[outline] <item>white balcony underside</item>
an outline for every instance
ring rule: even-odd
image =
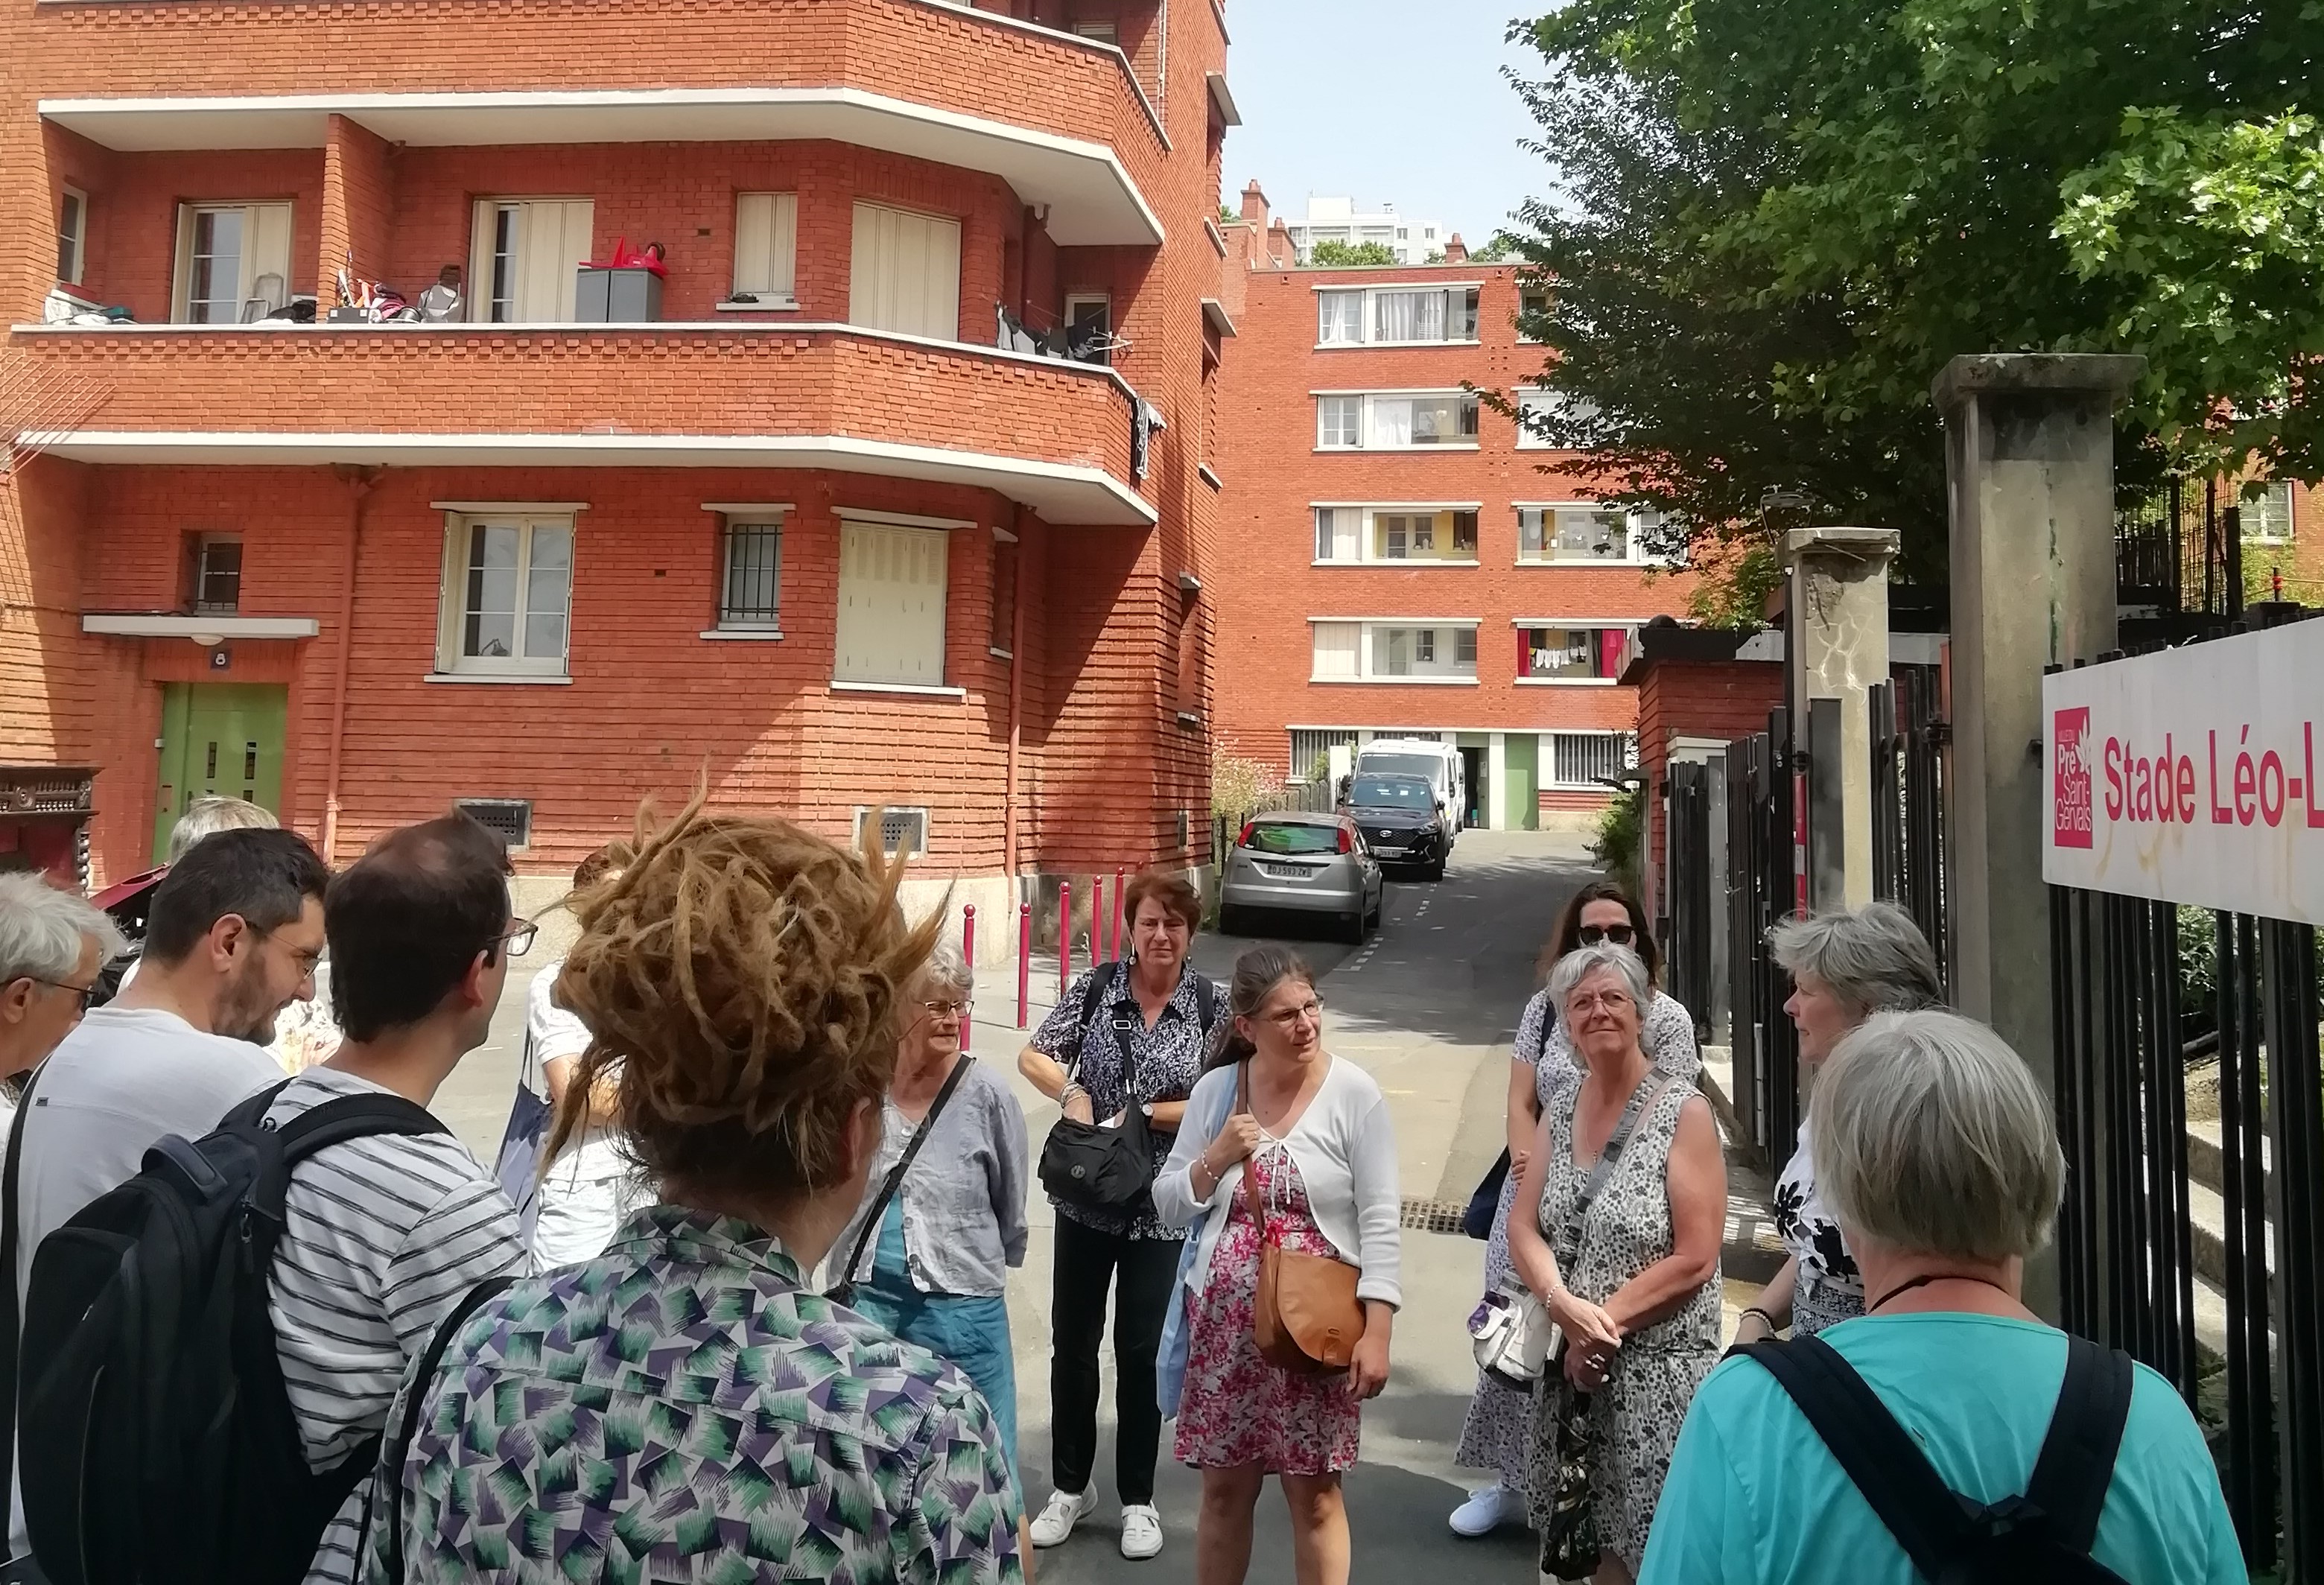
[[[331,114],[345,115],[390,143],[425,146],[828,140],[991,173],[1007,180],[1027,206],[1047,206],[1049,234],[1059,245],[1152,245],[1163,241],[1163,227],[1115,153],[1106,146],[853,89],[766,88],[626,90],[341,94],[51,99],[40,102],[41,115],[106,148],[127,152],[322,148]]]
[[[989,489],[1007,496],[1056,524],[1148,527],[1158,520],[1154,507],[1099,468],[835,436],[728,436],[358,433],[75,430],[20,435],[20,444],[60,458],[94,464],[288,466],[344,463],[394,467],[516,466],[706,468],[817,468]]]

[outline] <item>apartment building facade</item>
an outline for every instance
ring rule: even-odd
[[[1597,503],[1572,454],[1549,449],[1466,387],[1508,392],[1524,407],[1556,399],[1537,387],[1544,351],[1517,336],[1518,270],[1467,261],[1455,239],[1443,265],[1335,269],[1296,268],[1285,226],[1252,182],[1230,235],[1227,307],[1237,329],[1221,390],[1227,505],[1214,588],[1230,616],[1217,640],[1216,730],[1222,745],[1300,781],[1327,773],[1374,736],[1426,736],[1458,744],[1469,775],[1469,824],[1499,829],[1581,824],[1603,806],[1633,751],[1637,700],[1618,680],[1636,629],[1654,615],[1684,611],[1686,576],[1656,569],[1641,552],[1638,521]]]
[[[1425,263],[1444,251],[1449,235],[1438,221],[1416,219],[1401,216],[1392,205],[1383,204],[1377,209],[1359,211],[1354,199],[1345,196],[1309,195],[1305,216],[1285,216],[1285,226],[1299,262],[1306,262],[1315,243],[1334,242],[1352,246],[1375,244],[1388,248],[1398,263]]]
[[[1039,875],[1205,861],[1213,403],[1222,332],[1217,155],[1232,119],[1222,6],[1150,0],[592,0],[491,8],[351,0],[297,28],[277,9],[23,2],[8,8],[0,172],[20,204],[0,249],[16,447],[0,491],[0,775],[81,777],[80,865],[96,882],[143,869],[187,799],[212,790],[257,797],[344,862],[380,830],[464,803],[512,836],[522,871],[549,878],[629,824],[641,797],[677,801],[703,776],[715,807],[785,814],[844,839],[877,807],[922,880],[998,917]],[[466,275],[450,314],[427,323],[373,323],[347,311],[377,281],[413,299],[456,264]],[[56,844],[21,821],[0,852],[22,856]],[[656,253],[657,268],[594,275],[617,254]]]

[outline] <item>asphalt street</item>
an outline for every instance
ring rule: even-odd
[[[1442,882],[1390,880],[1382,926],[1361,947],[1327,942],[1283,917],[1262,922],[1302,952],[1318,972],[1330,1050],[1371,1072],[1391,1101],[1408,1222],[1435,1203],[1460,1205],[1502,1147],[1508,1052],[1547,930],[1572,889],[1594,873],[1580,838],[1550,833],[1464,833]],[[1531,1537],[1516,1529],[1474,1543],[1452,1537],[1444,1520],[1476,1477],[1450,1462],[1475,1374],[1463,1323],[1479,1294],[1483,1247],[1459,1236],[1406,1228],[1402,1247],[1405,1305],[1397,1322],[1390,1386],[1365,1413],[1362,1460],[1346,1479],[1357,1580],[1416,1579],[1452,1571],[1462,1581],[1535,1582]],[[1038,1554],[1041,1585],[1136,1580],[1152,1585],[1192,1580],[1198,1478],[1171,1460],[1167,1428],[1157,1500],[1167,1540],[1159,1559],[1131,1564],[1117,1552],[1118,1502],[1111,1483],[1111,1364],[1097,1470],[1101,1506],[1065,1545]],[[1010,1286],[1028,1503],[1036,1507],[1047,1496],[1047,1328],[1052,1210],[1036,1194],[1028,1260]],[[468,1059],[440,1095],[437,1110],[488,1162],[495,1150],[512,1092],[527,975],[512,976],[491,1045]],[[1003,1069],[1017,1088],[1037,1149],[1057,1111],[1018,1076],[1014,965],[982,972],[973,1053]],[[1292,1567],[1281,1502],[1272,1487],[1262,1499],[1251,1580],[1289,1580]],[[1195,945],[1196,965],[1222,979],[1250,939],[1205,935]],[[1028,1021],[1036,1025],[1056,992],[1056,963],[1036,965]],[[532,953],[534,968],[554,950],[553,935]]]

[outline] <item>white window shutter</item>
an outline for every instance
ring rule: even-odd
[[[1313,676],[1321,678],[1351,678],[1359,676],[1358,655],[1361,633],[1360,624],[1351,622],[1317,622],[1313,625]]]
[[[855,205],[851,268],[851,322],[868,327],[946,340],[959,338],[960,226],[956,220],[919,215],[879,205],[859,203]]]
[[[251,206],[244,213],[245,237],[241,296],[244,305],[255,297],[265,296],[271,309],[288,303],[291,246],[291,207],[288,204],[262,204]],[[261,281],[269,276],[274,277],[263,294],[260,290]],[[279,300],[274,291],[279,283]]]
[[[738,195],[733,290],[762,298],[789,299],[795,295],[796,229],[797,197],[788,193],[744,193]]]
[[[934,687],[945,686],[945,614],[948,586],[948,537],[945,531],[845,521],[843,528],[835,679],[839,681]]]

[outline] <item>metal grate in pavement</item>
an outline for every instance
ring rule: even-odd
[[[1462,1233],[1462,1220],[1466,1208],[1465,1204],[1448,1202],[1406,1198],[1401,1201],[1400,1227],[1410,1230],[1456,1235]]]

